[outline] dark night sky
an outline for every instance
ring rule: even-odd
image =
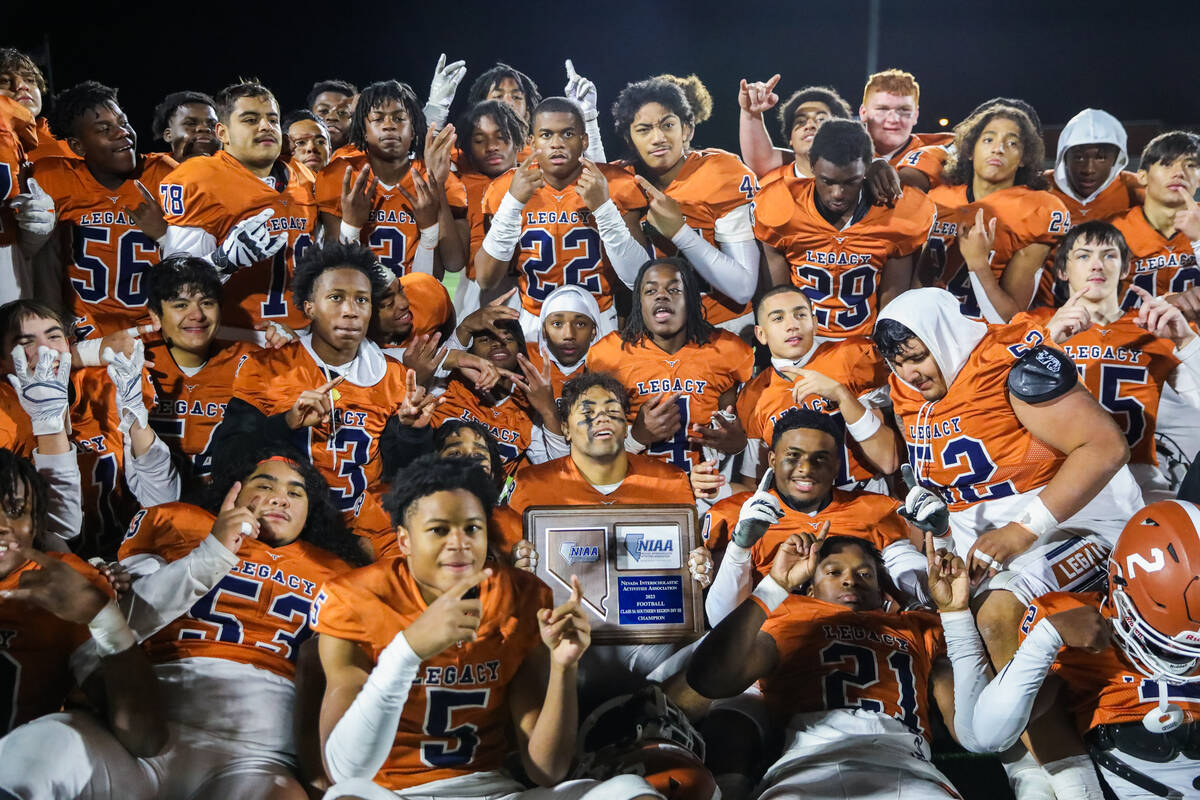
[[[580,73],[596,81],[603,109],[602,127],[611,157],[618,148],[606,107],[625,83],[665,71],[699,74],[715,97],[715,116],[696,133],[696,144],[736,149],[737,79],[764,79],[777,70],[784,75],[778,90],[783,96],[811,83],[833,84],[856,109],[865,75],[867,0],[832,2],[633,0],[603,3],[587,0],[536,4],[491,2],[257,3],[123,5],[121,9],[71,16],[71,26],[51,25],[31,14],[58,14],[46,1],[22,4],[24,18],[0,32],[1,43],[35,49],[48,30],[56,88],[91,78],[120,88],[123,106],[142,134],[142,149],[151,149],[147,131],[153,106],[167,92],[190,87],[212,92],[239,76],[258,76],[277,93],[285,112],[299,105],[313,80],[334,76],[363,84],[390,77],[410,82],[423,98],[439,51],[468,61],[470,71],[458,93],[461,102],[474,75],[500,58],[530,73],[546,94],[559,94],[566,81],[561,60],[570,56]],[[1103,107],[1123,120],[1159,119],[1172,126],[1200,122],[1200,101],[1187,19],[1149,3],[1015,0],[999,4],[882,0],[879,67],[900,66],[916,74],[922,86],[920,130],[935,130],[939,116],[957,121],[981,100],[997,95],[1020,96],[1035,105],[1046,124],[1062,123],[1084,106]]]

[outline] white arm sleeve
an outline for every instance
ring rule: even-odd
[[[974,739],[981,752],[1001,752],[1014,744],[1028,724],[1036,697],[1063,644],[1061,637],[1052,624],[1043,619],[1034,628],[1005,667],[979,694],[971,724]],[[956,727],[960,731],[956,708]]]
[[[915,548],[911,541],[904,538],[885,547],[882,552],[885,567],[892,580],[900,590],[924,603],[929,601],[927,582],[927,574],[928,564],[926,556]]]
[[[588,147],[584,154],[586,158],[598,164],[607,162],[606,156],[601,135],[600,127],[598,121],[598,114],[594,114],[590,119],[585,119],[585,132],[588,137]]]
[[[562,436],[547,430],[542,426],[534,425],[532,429],[531,443],[527,453],[530,463],[537,464],[565,456],[569,454],[569,446]]]
[[[1181,349],[1177,349],[1173,352],[1180,362],[1170,377],[1169,382],[1184,401],[1194,408],[1200,408],[1200,337],[1195,337]]]
[[[154,443],[148,451],[139,457],[133,456],[131,439],[126,426],[121,426],[124,437],[125,481],[140,505],[145,508],[177,501],[181,492],[181,482],[169,449],[162,440],[156,437]]]
[[[766,448],[762,439],[748,439],[741,463],[740,474],[751,479],[756,483],[759,479],[759,467],[763,460],[762,456]]]
[[[438,246],[440,224],[434,222],[433,226],[420,230],[418,243],[411,266],[410,271],[433,275],[434,269],[434,254]]]
[[[980,309],[981,314],[987,323],[998,324],[1002,324],[1006,322],[996,309],[988,296],[979,278],[973,273],[969,273],[968,277],[975,295],[976,301]],[[965,265],[961,268],[966,269]],[[1038,285],[1035,281],[1035,286]]]
[[[941,619],[954,681],[954,732],[960,744],[970,752],[987,752],[979,744],[974,735],[973,718],[980,694],[988,680],[990,665],[970,610],[942,613]]]
[[[742,547],[731,541],[728,545],[711,587],[704,603],[710,626],[715,627],[752,593],[752,577],[751,550]]]
[[[491,221],[491,225],[481,245],[488,254],[498,261],[505,262],[511,260],[518,244],[523,229],[522,214],[524,204],[515,198],[510,192],[506,192]]]
[[[710,285],[738,303],[747,303],[753,295],[757,284],[759,265],[759,253],[757,244],[753,239],[738,241],[720,241],[720,249],[711,245],[698,233],[685,224],[671,239],[688,261]],[[749,216],[749,204],[747,206],[745,214]]]
[[[335,782],[356,778],[373,778],[386,761],[392,747],[402,712],[412,684],[420,667],[420,659],[413,651],[401,631],[381,653],[377,663],[350,707],[337,723],[325,745],[325,758],[331,779]]]
[[[628,288],[632,289],[638,272],[642,266],[650,257],[647,251],[634,239],[615,204],[610,199],[593,213],[608,262],[617,275]]]
[[[167,232],[157,241],[161,257],[165,258],[172,255],[185,254],[200,257],[207,256],[215,250],[218,244],[216,238],[202,228],[179,226],[168,226]]]
[[[78,466],[76,451],[73,446],[65,454],[43,455],[35,449],[33,453],[34,464],[38,472],[48,481],[49,497],[47,523],[47,532],[67,541],[74,539],[80,532],[83,518],[82,511],[81,475]]]

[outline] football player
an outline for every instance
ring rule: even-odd
[[[152,129],[168,146],[175,161],[180,163],[192,157],[212,155],[222,147],[215,131],[218,120],[215,103],[210,96],[202,92],[186,90],[169,94],[155,107]]]
[[[353,84],[338,80],[323,80],[314,84],[306,97],[305,106],[324,122],[329,132],[331,146],[335,151],[349,143],[349,132],[352,110],[349,104],[358,95],[358,90]]]
[[[955,129],[954,156],[946,163],[945,184],[930,190],[929,198],[937,204],[937,220],[917,269],[919,284],[945,286],[959,298],[963,315],[993,323],[1007,322],[1016,314],[1029,308],[1035,296],[1040,273],[1052,245],[1070,228],[1070,215],[1060,200],[1042,189],[1041,167],[1044,145],[1028,115],[1016,107],[991,106],[960,123]]]
[[[631,437],[650,454],[689,472],[694,465],[744,450],[745,434],[732,410],[739,387],[751,377],[754,351],[737,336],[706,323],[696,273],[680,258],[657,258],[643,264],[634,283],[634,305],[625,327],[604,337],[588,351],[588,370],[612,374],[631,392]]]
[[[518,271],[522,328],[527,339],[535,339],[541,304],[556,287],[575,283],[593,293],[602,312],[601,333],[606,333],[616,328],[616,311],[613,298],[614,273],[628,287],[648,254],[630,232],[636,227],[636,209],[646,204],[631,176],[619,167],[591,162],[582,156],[589,143],[579,105],[563,97],[551,97],[539,103],[533,112],[530,143],[534,151],[518,167],[494,180],[484,194],[483,205],[487,233],[475,257],[476,276],[482,290],[498,287],[514,262]]]
[[[1051,593],[1032,600],[1020,626],[1021,644],[1009,666],[981,690],[971,721],[963,710],[961,726],[973,725],[976,751],[999,751],[1013,744],[1029,721],[1057,703],[1071,710],[1079,738],[1060,746],[1076,750],[1082,781],[1054,789],[1059,797],[1101,797],[1087,752],[1114,796],[1134,800],[1168,797],[1195,798],[1196,755],[1190,743],[1200,705],[1195,689],[1200,661],[1197,626],[1188,607],[1187,588],[1194,580],[1200,559],[1196,544],[1200,533],[1200,509],[1190,502],[1171,500],[1148,505],[1129,520],[1109,556],[1107,589],[1092,593]],[[946,630],[956,673],[979,665],[982,654],[975,631],[965,625],[960,646]]]
[[[813,136],[822,123],[832,118],[851,118],[850,105],[830,86],[809,86],[794,92],[779,109],[780,134],[790,144],[793,160],[792,164],[782,163],[757,175],[763,186],[779,178],[812,178],[811,164],[808,155]],[[750,84],[742,78],[738,96],[739,108],[739,143],[743,160],[749,165],[754,161],[750,151],[762,142],[762,133],[767,131],[764,113],[778,105],[779,97],[771,91],[751,93]],[[775,78],[767,83],[773,90]]]
[[[865,179],[871,156],[871,140],[861,124],[850,120],[833,120],[819,129],[812,140],[809,156],[813,180],[777,181],[760,192],[755,201],[755,234],[762,244],[773,285],[792,283],[802,288],[811,301],[818,339],[838,339],[870,333],[878,310],[911,286],[914,260],[925,243],[937,214],[933,202],[918,190],[906,191],[890,206],[876,205]]]
[[[869,799],[961,797],[930,761],[931,712],[935,701],[948,728],[955,731],[955,701],[959,688],[948,662],[939,619],[926,611],[895,612],[886,608],[883,585],[884,563],[874,545],[861,538],[793,533],[780,545],[771,567],[754,592],[702,640],[687,672],[687,683],[705,698],[737,697],[758,680],[775,729],[787,729],[783,755],[767,770],[760,799],[826,795]],[[928,565],[931,594],[943,616],[968,614],[969,576],[961,559],[930,551]]]
[[[74,319],[73,333],[80,339],[98,338],[148,321],[143,282],[146,271],[160,260],[155,240],[166,234],[166,227],[152,191],[177,165],[172,157],[159,152],[138,156],[135,130],[118,104],[116,90],[88,80],[57,95],[52,127],[79,158],[46,160],[35,165],[30,191],[44,191],[53,203],[56,222],[70,231],[72,257],[66,269],[67,294]]]
[[[754,239],[753,200],[759,186],[753,173],[733,154],[715,149],[693,150],[691,144],[694,127],[694,115],[682,91],[674,82],[653,79],[627,85],[613,103],[614,126],[629,152],[638,184],[650,202],[643,215],[649,237],[659,253],[684,257],[702,280],[703,310],[709,323],[739,333],[751,324],[749,303],[757,285],[759,266],[758,248]]]
[[[929,599],[924,585],[927,560],[909,541],[909,529],[899,512],[915,514],[918,509],[910,509],[886,495],[863,491],[845,491],[835,488],[844,446],[842,426],[830,416],[803,407],[786,410],[776,421],[767,458],[767,469],[757,491],[738,493],[711,506],[701,525],[705,547],[724,555],[717,577],[705,600],[709,622],[715,626],[749,596],[753,584],[768,574],[780,546],[794,533],[815,533],[824,526],[841,534],[863,538],[879,551],[891,582],[907,597],[923,601]],[[945,505],[934,499],[920,512],[927,518],[941,512],[940,526],[935,522],[928,525],[936,537],[946,535]]]
[[[565,777],[573,755],[577,728],[576,665],[590,642],[590,623],[580,605],[581,588],[576,578],[571,599],[552,611],[550,590],[528,573],[487,560],[487,517],[495,501],[495,486],[473,462],[425,457],[398,476],[388,500],[402,554],[325,583],[311,612],[326,678],[321,727],[325,764],[335,784],[328,797],[391,798],[403,793],[461,798],[519,798],[525,787],[500,772],[505,754],[517,750],[526,774],[538,785],[552,787]],[[528,797],[578,798],[596,788],[595,797],[661,797],[641,779],[628,774],[598,787],[595,782],[556,786],[552,792],[534,790]]]
[[[20,229],[15,218],[18,211],[45,229],[53,227],[52,209],[46,209],[44,201],[40,207],[26,209],[21,193],[20,172],[29,155],[37,146],[36,121],[28,109],[13,98],[10,90],[0,88],[0,187],[3,191],[0,195],[0,277],[0,303],[32,296],[36,288],[32,268],[17,243]]]
[[[282,127],[289,141],[293,161],[301,163],[315,175],[321,171],[330,161],[331,153],[329,130],[323,121],[310,111],[300,110],[289,114],[283,119]]]
[[[589,349],[598,339],[600,311],[593,295],[581,287],[569,284],[555,289],[543,302],[539,319],[538,335],[534,341],[527,344],[526,353],[528,360],[539,373],[548,367],[555,398],[562,397],[563,384],[585,368]]]
[[[499,62],[476,78],[469,88],[467,102],[469,107],[473,107],[478,103],[485,100],[494,100],[507,104],[528,127],[532,122],[532,112],[541,102],[543,98],[536,83],[524,73],[502,62]]]
[[[158,189],[169,228],[159,243],[162,256],[187,254],[208,259],[225,277],[223,324],[240,338],[252,338],[256,324],[275,320],[296,329],[308,324],[300,309],[287,302],[288,281],[304,251],[315,243],[317,232],[317,208],[310,181],[280,157],[283,139],[278,103],[267,88],[252,81],[227,86],[215,96],[219,120],[216,130],[224,148],[209,158],[188,160],[166,176]]]
[[[1055,263],[1056,278],[1068,284],[1072,298],[1060,309],[1038,308],[1030,315],[1050,329],[1056,343],[1071,357],[1088,389],[1112,416],[1124,434],[1130,448],[1129,467],[1149,502],[1170,491],[1158,469],[1155,436],[1164,386],[1169,385],[1194,409],[1200,406],[1200,339],[1184,320],[1181,310],[1135,285],[1131,289],[1142,297],[1138,308],[1125,312],[1120,306],[1120,284],[1129,269],[1129,250],[1120,232],[1109,223],[1096,220],[1074,227],[1062,241]],[[1182,423],[1194,428],[1194,419]]]
[[[49,122],[43,114],[47,83],[43,74],[34,61],[27,55],[12,48],[0,48],[0,90],[26,108],[37,121],[37,145],[28,155],[30,161],[35,162],[45,157],[56,156],[72,158],[76,157],[67,144],[51,133]]]
[[[382,264],[399,277],[412,271],[435,272],[434,250],[444,266],[457,272],[465,262],[467,233],[465,192],[460,181],[449,172],[449,149],[454,131],[450,127],[435,135],[428,131],[416,96],[410,87],[396,81],[382,81],[366,87],[360,95],[350,124],[349,141],[362,152],[334,158],[318,177],[316,195],[327,242],[336,239],[368,245]]]

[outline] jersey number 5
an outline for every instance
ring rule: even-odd
[[[471,763],[479,743],[478,726],[470,723],[464,723],[451,728],[452,715],[456,709],[475,708],[486,709],[491,689],[461,690],[438,688],[427,688],[424,734],[443,740],[457,739],[457,747],[451,748],[446,741],[422,741],[420,751],[422,763],[430,767],[440,768],[461,766]]]

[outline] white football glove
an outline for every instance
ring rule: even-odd
[[[766,532],[770,526],[779,522],[784,517],[784,512],[777,498],[769,492],[774,480],[773,469],[768,468],[761,481],[756,492],[743,503],[732,536],[732,541],[745,549],[751,548]]]
[[[131,423],[135,421],[144,429],[148,424],[148,412],[142,392],[142,376],[145,364],[143,343],[139,340],[135,340],[131,357],[106,347],[102,355],[103,360],[108,364],[107,371],[116,388],[116,399],[119,415],[122,421]]]
[[[689,555],[688,566],[692,579],[703,588],[707,588],[712,583],[714,572],[713,558],[706,547],[696,547]]]
[[[531,541],[522,539],[513,546],[512,557],[515,567],[530,572],[535,572],[539,561],[538,551]]]
[[[594,83],[576,73],[571,60],[567,58],[565,65],[568,77],[568,81],[563,94],[569,99],[578,103],[582,110],[585,121],[595,120],[598,114],[597,107],[597,93]]]
[[[71,366],[71,357],[69,353],[64,354],[44,345],[39,347],[37,361],[30,371],[24,348],[18,344],[11,353],[15,372],[7,377],[16,392],[21,406],[31,419],[34,436],[50,435],[65,431],[66,415],[69,404],[69,386]]]
[[[945,536],[949,529],[949,513],[945,502],[936,492],[917,483],[911,466],[904,463],[901,467],[902,476],[909,489],[904,504],[897,510],[899,514],[910,521],[920,530],[930,532],[936,537]]]
[[[281,233],[272,238],[267,222],[275,213],[274,209],[267,208],[253,216],[238,222],[212,254],[212,261],[221,273],[229,274],[239,269],[248,268],[259,262],[274,256],[287,242],[287,234]]]
[[[52,197],[42,189],[34,178],[27,181],[29,192],[14,196],[10,204],[14,210],[17,224],[21,229],[31,234],[42,236],[49,235],[55,226],[55,209]]]
[[[458,86],[466,73],[465,61],[461,60],[446,64],[446,56],[443,52],[440,56],[432,79],[427,102],[423,110],[427,124],[434,129],[440,129],[446,120]]]

